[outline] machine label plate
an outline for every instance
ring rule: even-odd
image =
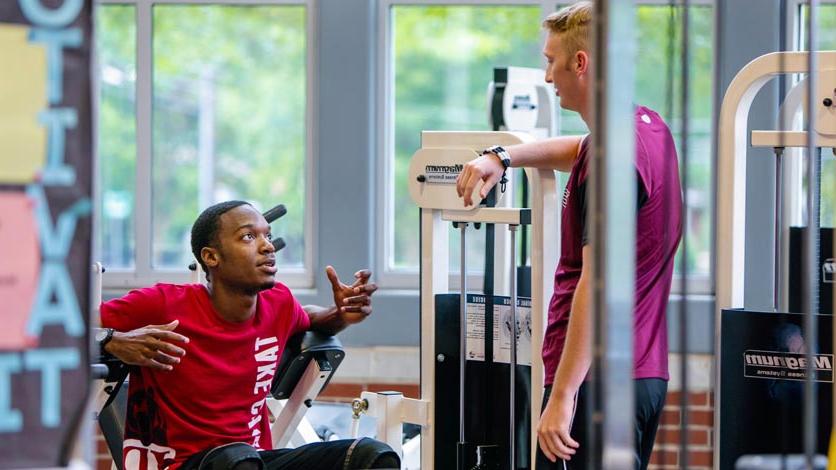
[[[425,165],[425,175],[427,183],[444,184],[456,184],[456,180],[463,169],[463,165],[459,164],[453,165]]]
[[[786,380],[806,380],[806,356],[802,353],[792,353],[776,351],[746,350],[744,354],[744,377],[755,378]],[[814,380],[818,382],[833,382],[833,354],[816,354],[814,358]]]

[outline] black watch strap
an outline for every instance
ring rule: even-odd
[[[502,147],[498,145],[494,145],[482,151],[482,155],[490,153],[496,154],[499,158],[502,164],[504,169],[508,169],[511,165],[510,155],[507,150]]]
[[[104,349],[107,344],[112,340],[115,329],[111,328],[102,328],[97,336],[99,344],[100,351],[104,354]]]

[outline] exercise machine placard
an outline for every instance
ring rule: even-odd
[[[485,361],[485,296],[469,294],[467,309],[467,360]],[[493,362],[510,364],[511,324],[511,318],[510,297],[500,296],[494,296],[493,315]],[[531,345],[530,298],[517,298],[517,329],[518,333],[517,352],[517,365],[531,365]]]

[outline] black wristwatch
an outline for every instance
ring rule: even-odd
[[[98,328],[95,334],[95,340],[98,342],[100,350],[102,354],[105,352],[105,345],[113,339],[114,329],[110,328]]]
[[[503,173],[499,182],[500,184],[500,190],[503,194],[506,190],[506,186],[508,179],[506,173],[511,164],[510,154],[502,146],[494,145],[482,151],[480,155],[491,154],[489,153],[495,154],[499,157],[500,161],[503,166]]]
[[[507,150],[502,147],[498,145],[494,145],[482,151],[481,155],[484,155],[490,153],[496,154],[499,158],[503,166],[503,169],[508,169],[511,165],[511,160],[510,155]]]

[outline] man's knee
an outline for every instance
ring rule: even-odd
[[[261,470],[265,467],[256,449],[244,443],[232,443],[209,450],[202,458],[198,466],[198,470]]]
[[[353,470],[376,469],[400,469],[400,459],[390,446],[380,441],[368,438],[362,438],[354,443],[349,451],[347,468]]]

